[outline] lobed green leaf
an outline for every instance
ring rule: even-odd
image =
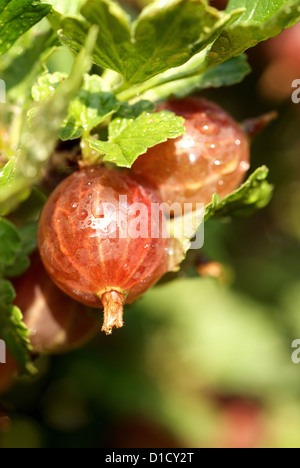
[[[268,183],[267,178],[269,171],[266,166],[262,166],[255,171],[242,186],[228,196],[221,200],[217,194],[214,195],[212,203],[206,206],[205,211],[205,221],[212,217],[219,217],[248,215],[259,209],[263,208],[270,202],[273,192],[273,186]]]
[[[94,62],[102,67],[110,69],[122,75],[127,83],[131,85],[144,82],[154,76],[172,68],[180,66],[215,40],[224,28],[228,24],[240,15],[242,11],[224,13],[208,6],[207,2],[203,0],[166,0],[165,2],[157,1],[145,8],[135,23],[131,23],[129,17],[119,5],[109,0],[88,0],[80,12],[86,20],[69,17],[62,19],[60,35],[61,41],[76,52],[80,51],[90,25],[95,23],[99,28],[97,44],[93,56]]]
[[[170,138],[175,138],[185,133],[184,119],[168,111],[164,111],[152,114],[144,113],[135,119],[131,118],[117,118],[112,121],[109,126],[109,142],[89,140],[90,146],[104,156],[103,160],[114,163],[119,166],[129,168],[139,156],[145,153],[147,149],[165,141]]]

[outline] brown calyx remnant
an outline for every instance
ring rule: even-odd
[[[123,312],[124,298],[122,293],[114,290],[102,294],[101,299],[104,309],[104,321],[102,329],[108,336],[112,333],[113,328],[122,328],[124,323],[123,322]]]

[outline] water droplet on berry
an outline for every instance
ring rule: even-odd
[[[219,132],[218,128],[216,125],[212,124],[205,124],[200,127],[200,131],[203,135],[208,136],[214,136],[218,134]]]
[[[189,159],[192,164],[193,164],[195,163],[197,158],[196,159],[196,155],[194,153],[190,153],[192,154],[189,154]]]
[[[248,162],[244,161],[243,160],[240,164],[240,169],[244,172],[249,170],[250,166],[250,164]]]
[[[88,214],[89,213],[85,210],[81,210],[77,215],[77,217],[78,219],[83,221],[84,220],[87,218]]]

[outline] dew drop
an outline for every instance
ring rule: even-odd
[[[83,221],[84,220],[87,218],[88,214],[89,213],[85,210],[81,210],[77,215],[77,217],[78,219]]]
[[[245,172],[249,170],[250,166],[250,164],[246,161],[241,161],[240,165],[240,169],[243,171],[245,171]]]
[[[190,153],[189,156],[189,160],[192,164],[196,162],[196,158],[197,159],[195,154],[194,153]]]
[[[208,124],[206,124],[201,126],[200,129],[200,131],[203,135],[208,136],[214,136],[218,135],[219,131],[219,130],[218,126],[212,123]],[[205,119],[205,116],[204,117]]]

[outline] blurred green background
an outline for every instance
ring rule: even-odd
[[[124,329],[115,332],[111,338],[101,335],[82,349],[66,355],[39,358],[37,365],[41,372],[35,380],[22,378],[2,400],[0,414],[9,415],[10,423],[5,417],[0,438],[0,448],[23,447],[147,447],[300,447],[300,365],[292,364],[292,341],[300,337],[300,219],[298,203],[300,199],[300,105],[291,103],[292,81],[300,77],[300,26],[296,26],[279,38],[259,46],[249,54],[253,72],[241,85],[201,93],[219,103],[240,121],[276,109],[280,117],[254,139],[252,146],[252,170],[265,163],[270,169],[270,179],[276,187],[274,198],[270,206],[252,217],[207,222],[203,252],[207,258],[224,264],[227,280],[221,283],[213,279],[199,277],[192,256],[187,262],[179,278],[172,282],[158,286],[146,294],[144,298],[126,309]],[[51,60],[52,69],[67,69],[70,65],[65,52],[59,52]],[[278,40],[288,43],[287,33],[298,47],[291,58],[278,47]]]

